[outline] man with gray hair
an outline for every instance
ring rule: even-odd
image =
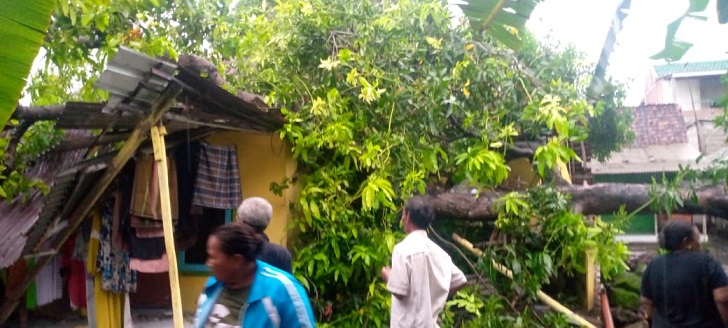
[[[276,244],[270,243],[268,236],[264,232],[270,222],[272,215],[272,206],[268,201],[260,197],[251,197],[243,200],[237,210],[237,222],[244,223],[254,228],[264,241],[260,254],[258,259],[282,270],[292,274],[292,261],[290,252],[284,247]]]

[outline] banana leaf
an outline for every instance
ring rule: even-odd
[[[522,42],[517,32],[523,30],[527,21],[530,17],[537,4],[544,0],[470,0],[458,5],[470,22],[472,28],[486,32],[495,39],[513,50],[519,50],[521,46]]]
[[[4,127],[17,105],[29,74],[34,60],[40,49],[48,27],[55,2],[51,0],[0,0],[0,130]]]

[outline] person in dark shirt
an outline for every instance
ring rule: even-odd
[[[272,206],[268,201],[260,197],[251,197],[243,200],[237,211],[237,222],[244,223],[254,228],[257,232],[264,240],[263,247],[258,259],[282,270],[292,274],[292,261],[290,252],[285,247],[271,243],[268,237],[264,232],[270,222],[272,215]]]
[[[669,252],[651,260],[643,274],[641,286],[641,300],[647,316],[652,318],[652,328],[725,327],[728,322],[728,277],[718,261],[700,249],[698,230],[689,223],[677,220],[668,222],[664,228],[660,238],[660,246]]]

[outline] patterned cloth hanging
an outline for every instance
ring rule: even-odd
[[[202,143],[199,155],[198,169],[192,204],[200,206],[221,209],[230,209],[237,208],[242,200],[242,195],[240,179],[238,159],[236,146],[216,146]]]
[[[97,258],[97,269],[101,271],[102,283],[102,288],[108,291],[118,293],[136,292],[137,272],[130,269],[130,259],[128,251],[124,247],[113,242],[112,232],[119,229],[118,220],[114,220],[114,213],[119,213],[113,197],[110,197],[106,202],[102,210],[101,221],[101,227],[99,235],[99,250]]]

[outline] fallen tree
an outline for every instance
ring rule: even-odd
[[[557,186],[558,191],[571,195],[573,210],[578,213],[597,215],[615,213],[622,205],[628,213],[644,207],[641,211],[646,212],[651,211],[649,206],[643,206],[651,201],[650,192],[651,185],[611,183],[602,183],[588,186],[568,185]],[[449,192],[433,193],[429,196],[437,214],[441,217],[457,220],[484,221],[492,221],[497,218],[498,212],[494,206],[497,202],[507,192],[493,191],[481,191],[479,195],[475,196],[467,192]],[[680,190],[683,199],[684,205],[675,209],[674,213],[706,214],[722,217],[728,217],[728,193],[724,184],[701,187],[694,190],[687,188]],[[691,191],[695,194],[697,201],[691,197]]]

